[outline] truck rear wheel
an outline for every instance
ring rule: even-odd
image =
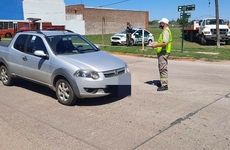
[[[189,41],[192,42],[194,41],[194,37],[193,39],[194,36],[193,33],[190,33]]]

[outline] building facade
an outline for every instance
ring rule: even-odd
[[[53,25],[65,25],[66,29],[68,29],[80,34],[103,34],[116,33],[126,28],[126,22],[130,22],[134,27],[140,27],[148,29],[149,13],[146,11],[120,10],[114,9],[85,7],[85,6],[81,4],[79,5],[75,5],[65,6],[64,0],[1,0],[0,5],[1,5],[0,10],[0,20],[25,20],[28,18],[40,18],[44,22],[52,22]]]
[[[141,27],[147,29],[148,29],[149,15],[148,11],[143,11],[123,10],[112,9],[100,8],[94,8],[86,7],[83,5],[69,5],[71,6],[66,6],[66,15],[70,14],[75,15],[73,14],[79,15],[79,14],[83,15],[83,19],[85,23],[86,34],[100,34],[104,33],[107,34],[112,33],[116,33],[125,29],[126,27],[126,23],[129,22],[134,26],[132,27]]]
[[[42,21],[47,21],[51,22],[56,25],[65,25],[65,20],[66,22],[65,15],[65,5],[64,0],[23,0],[22,3],[23,3],[24,19],[29,18],[41,18]]]
[[[64,0],[1,0],[0,5],[0,20],[26,20],[26,18],[40,18],[44,21],[48,21],[54,23],[52,24],[61,25],[65,24],[66,19],[65,12],[65,5]]]

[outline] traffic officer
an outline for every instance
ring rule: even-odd
[[[157,42],[152,42],[151,44],[152,48],[156,48],[156,50],[158,58],[158,65],[160,76],[160,80],[161,84],[158,88],[157,91],[161,91],[168,90],[168,58],[171,52],[172,42],[172,34],[168,26],[169,22],[170,21],[166,18],[162,18],[158,23],[159,23],[159,28],[163,29],[163,30],[159,37]]]
[[[131,46],[132,44],[131,38],[132,30],[132,26],[129,21],[128,23],[127,21],[126,34],[126,42],[127,46]]]

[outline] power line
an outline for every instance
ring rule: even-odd
[[[98,6],[99,7],[104,7],[117,4],[122,3],[130,0],[125,0],[117,2],[104,5]]]

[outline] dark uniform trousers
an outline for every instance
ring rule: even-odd
[[[158,56],[158,65],[160,77],[160,81],[162,86],[164,86],[168,85],[168,60],[169,54],[165,52],[167,51],[163,50],[161,52],[157,54]]]
[[[129,47],[131,44],[131,33],[127,33],[126,36],[126,42]]]

